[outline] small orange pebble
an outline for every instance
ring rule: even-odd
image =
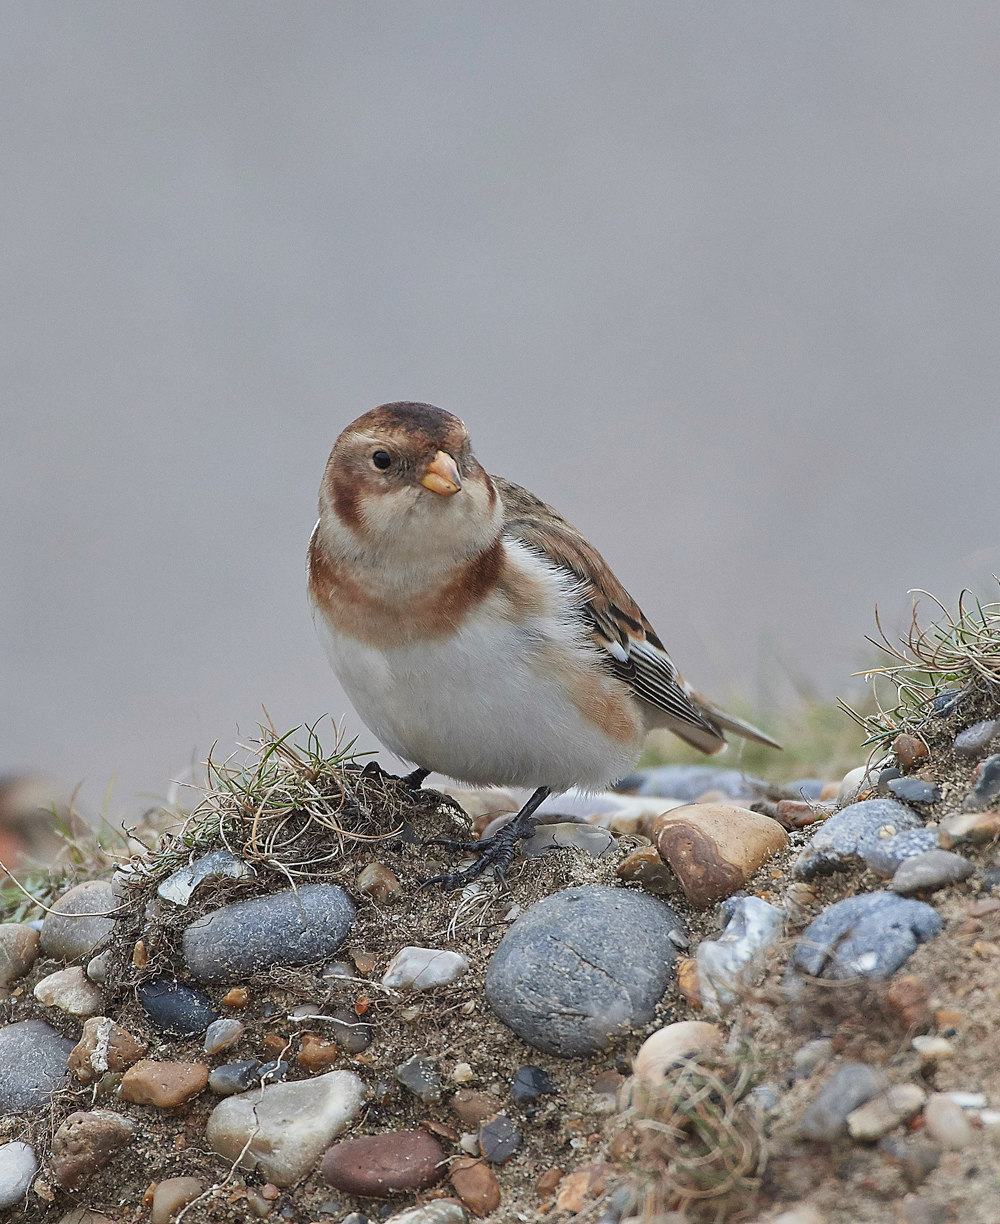
[[[377,962],[377,958],[373,954],[359,951],[351,952],[352,959],[356,969],[360,974],[366,975],[372,972]]]
[[[902,768],[908,769],[925,760],[929,754],[928,747],[920,738],[903,732],[893,741],[892,748],[897,761]]]
[[[264,1036],[262,1043],[265,1049],[276,1054],[280,1054],[285,1049],[288,1044],[288,1039],[283,1035],[279,1033],[269,1033]]]
[[[935,1014],[935,1025],[938,1030],[957,1027],[963,1021],[963,1013],[957,1010],[951,1009],[940,1009]]]
[[[921,1129],[925,1124],[925,1120],[922,1114],[917,1114],[909,1124],[909,1130],[914,1131]]]
[[[818,799],[822,802],[836,799],[839,793],[839,783],[835,782],[829,782],[824,785]]]
[[[377,1061],[377,1055],[369,1051],[365,1051],[354,1056],[354,1061],[363,1064],[370,1064]]]
[[[144,968],[147,963],[147,955],[144,941],[141,939],[135,943],[133,951],[132,960],[133,966],[138,969]]]
[[[222,997],[221,1001],[223,1005],[235,1008],[241,1008],[246,1006],[249,1000],[249,991],[244,987],[233,987]]]
[[[460,1138],[459,1133],[452,1128],[440,1122],[430,1119],[423,1119],[418,1123],[419,1127],[448,1140],[452,1142],[457,1142]]]
[[[274,1200],[278,1198],[280,1194],[279,1188],[274,1183],[267,1183],[262,1187],[261,1192],[262,1197],[268,1200]]]
[[[175,1151],[180,1151],[185,1149],[187,1145],[187,1140],[184,1133],[179,1133],[174,1136],[173,1147]]]
[[[772,869],[770,873],[772,879],[777,880],[783,878],[783,874],[780,870]]]
[[[555,1167],[549,1169],[538,1178],[535,1187],[536,1194],[542,1198],[548,1198],[553,1195],[556,1188],[564,1175],[562,1169]]]
[[[700,1009],[702,1006],[697,963],[694,958],[684,958],[677,961],[677,982],[681,993],[690,1005]]]
[[[360,995],[357,999],[354,1005],[354,1013],[360,1016],[363,1015],[370,1009],[371,1003],[370,999],[364,995]]]

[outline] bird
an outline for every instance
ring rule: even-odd
[[[557,511],[510,480],[488,474],[474,455],[465,423],[447,411],[416,401],[384,404],[355,419],[336,439],[320,485],[319,518],[308,545],[307,582],[315,627],[334,672],[365,725],[393,754],[414,767],[404,780],[415,789],[434,771],[470,785],[529,787],[532,795],[510,823],[486,841],[434,843],[480,853],[470,868],[425,880],[448,889],[462,886],[490,866],[501,881],[522,839],[531,835],[536,823],[533,813],[549,795],[573,788],[600,791],[634,769],[649,729],[664,727],[705,754],[723,751],[726,731],[779,749],[776,741],[695,691],[681,676],[653,628],[596,548]]]

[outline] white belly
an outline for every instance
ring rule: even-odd
[[[314,620],[334,671],[365,724],[394,753],[406,761],[474,785],[548,786],[559,792],[574,786],[598,790],[632,770],[642,741],[616,742],[578,711],[564,683],[539,663],[538,652],[545,635],[532,622],[502,623],[487,615],[469,619],[459,633],[441,642],[383,650],[337,634],[317,608]]]

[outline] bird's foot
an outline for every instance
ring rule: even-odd
[[[450,841],[445,839],[436,839],[423,844],[443,845],[448,848],[465,851],[477,851],[481,854],[477,861],[461,871],[437,875],[423,882],[421,887],[439,883],[445,892],[463,887],[492,867],[494,879],[502,882],[516,852],[518,843],[533,834],[537,821],[532,814],[550,792],[550,788],[542,787],[537,789],[514,819],[485,841],[475,842]]]
[[[402,783],[410,790],[414,792],[419,791],[424,781],[431,771],[426,769],[416,768],[410,773],[401,777]]]

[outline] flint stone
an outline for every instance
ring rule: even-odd
[[[212,1111],[206,1130],[206,1139],[211,1149],[232,1163],[242,1156],[239,1167],[251,1171],[256,1169],[260,1176],[279,1186],[289,1186],[310,1171],[332,1139],[344,1130],[361,1107],[365,1091],[362,1081],[351,1072],[335,1071],[306,1080],[269,1085],[242,1095],[227,1097]]]
[[[177,871],[160,883],[157,892],[160,897],[181,906],[186,906],[194,890],[205,880],[220,876],[238,879],[256,876],[256,871],[252,866],[225,849],[220,849],[197,860],[192,864]]]
[[[805,1111],[799,1126],[800,1137],[815,1141],[829,1141],[838,1137],[846,1128],[848,1115],[873,1098],[876,1094],[885,1092],[889,1086],[885,1076],[875,1068],[863,1063],[851,1063],[840,1068],[821,1090]]]
[[[905,830],[890,837],[878,840],[866,850],[865,860],[868,867],[880,875],[887,877],[892,876],[903,862],[929,851],[941,848],[937,829],[918,828]]]
[[[0,988],[6,988],[29,971],[33,965],[38,955],[40,940],[40,934],[28,925],[17,923],[1,923],[0,928]]]
[[[362,1197],[387,1197],[393,1193],[425,1189],[439,1182],[445,1174],[444,1153],[440,1143],[424,1129],[363,1136],[342,1141],[328,1149],[322,1163],[321,1172],[326,1181],[336,1189]]]
[[[183,938],[184,957],[193,976],[205,984],[216,984],[250,976],[277,964],[293,966],[323,959],[333,954],[347,937],[356,909],[345,891],[334,885],[313,883],[294,891],[290,889],[225,906],[202,917],[188,927]]]
[[[422,1205],[391,1216],[383,1224],[466,1224],[468,1216],[463,1206],[452,1200],[440,1200]],[[352,1217],[344,1218],[343,1224],[349,1224]]]
[[[203,1034],[210,1024],[219,1018],[210,998],[200,990],[170,979],[159,979],[141,984],[137,991],[138,1001],[154,1024],[164,1032],[182,1036],[193,1036]]]
[[[817,875],[827,875],[852,868],[861,860],[867,862],[868,855],[876,852],[879,843],[904,830],[918,828],[923,824],[918,815],[902,804],[892,799],[877,798],[854,803],[834,814],[820,826],[793,865],[793,875],[799,880],[808,880]]]
[[[623,1025],[648,1023],[675,971],[676,949],[668,934],[683,923],[667,905],[643,893],[604,886],[584,886],[564,890],[538,901],[516,920],[496,950],[486,974],[485,993],[490,1005],[503,1022],[532,1046],[545,1052],[568,1057],[604,1048]]]
[[[250,1090],[260,1079],[260,1060],[252,1059],[220,1066],[212,1070],[208,1079],[208,1087],[219,1096],[227,1096]]]
[[[980,756],[985,752],[1000,729],[1000,723],[993,720],[983,720],[972,725],[961,732],[956,736],[953,745],[953,752],[958,756],[968,759],[974,759]]]
[[[938,802],[941,798],[942,793],[940,787],[913,777],[901,777],[888,782],[887,789],[890,795],[904,803],[915,803],[932,804]]]
[[[517,853],[523,858],[532,858],[563,849],[581,849],[594,858],[603,857],[616,847],[616,840],[608,830],[594,825],[563,822],[538,826],[532,836],[519,844]]]
[[[793,979],[797,970],[813,976],[840,979],[862,976],[881,979],[889,976],[905,962],[918,946],[939,934],[945,924],[936,910],[925,903],[901,898],[890,892],[876,892],[849,897],[829,907],[808,926],[794,949],[789,975]]]
[[[897,869],[888,887],[897,894],[906,896],[916,893],[934,891],[949,884],[967,879],[974,872],[973,864],[960,855],[939,849],[935,849],[908,859]]]
[[[49,1107],[51,1093],[65,1086],[69,1078],[66,1060],[74,1047],[74,1041],[64,1038],[41,1020],[27,1020],[0,1028],[0,1114],[16,1113]]]
[[[111,916],[73,916],[78,915],[96,915],[117,909],[118,903],[113,894],[111,885],[108,881],[92,880],[80,884],[70,889],[54,903],[44,920],[41,933],[41,948],[49,956],[66,960],[89,958],[94,948],[112,932],[116,920]]]
[[[138,1060],[146,1051],[147,1046],[107,1017],[95,1016],[86,1021],[81,1038],[70,1054],[67,1065],[81,1083],[88,1084],[108,1072],[116,1073],[121,1072]]]
[[[730,804],[714,803],[699,803],[675,809],[657,818],[653,828],[653,839],[662,857],[670,864],[681,883],[687,898],[694,906],[704,907],[739,890],[767,859],[787,844],[788,835],[778,822],[766,816]]]
[[[707,1014],[718,1017],[724,1008],[733,1006],[763,970],[766,949],[782,935],[785,911],[753,896],[735,899],[727,926],[719,939],[701,941],[696,951],[700,995]]]
[[[25,1195],[31,1185],[38,1167],[38,1162],[34,1150],[27,1144],[18,1140],[0,1145],[0,1210],[4,1210],[14,1204]]]

